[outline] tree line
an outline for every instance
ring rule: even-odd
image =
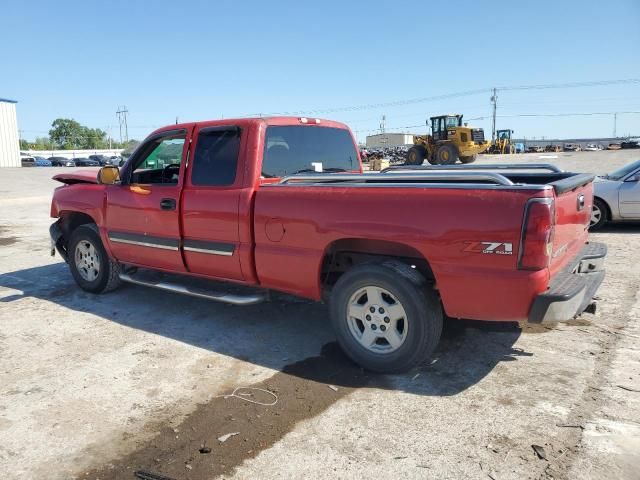
[[[118,148],[129,149],[140,143],[136,140],[130,140],[127,142],[119,142],[108,138],[106,132],[98,128],[89,128],[72,119],[59,118],[53,121],[48,137],[36,137],[34,141],[20,139],[20,148],[23,150],[54,150],[95,149]]]

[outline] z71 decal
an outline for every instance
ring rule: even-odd
[[[504,242],[467,242],[467,247],[462,251],[466,252],[470,252],[487,254],[508,255],[513,255],[513,244]]]

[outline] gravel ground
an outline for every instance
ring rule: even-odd
[[[6,479],[133,478],[133,470],[140,467],[178,479],[223,478],[518,478],[636,478],[640,463],[640,266],[638,251],[640,224],[609,226],[591,238],[608,243],[607,273],[597,314],[547,328],[475,322],[449,322],[434,362],[404,375],[380,376],[367,374],[349,363],[335,346],[324,305],[277,295],[271,303],[249,307],[233,307],[128,285],[102,297],[79,291],[60,257],[49,257],[48,218],[53,169],[2,169],[4,182],[0,189],[0,471]],[[512,155],[513,161],[552,162],[568,170],[602,173],[640,157],[640,151]],[[483,157],[478,163],[505,161],[501,156]],[[540,459],[531,445],[543,447]]]

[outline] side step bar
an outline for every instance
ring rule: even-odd
[[[242,295],[215,292],[200,288],[189,286],[158,280],[145,280],[137,278],[127,273],[120,273],[119,277],[124,282],[150,287],[162,290],[225,303],[244,306],[256,304],[266,301],[268,298],[268,293],[258,293]]]

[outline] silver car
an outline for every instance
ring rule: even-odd
[[[606,222],[629,221],[640,221],[640,159],[602,177],[597,177],[594,183],[594,198],[590,229],[595,230],[601,228]]]

